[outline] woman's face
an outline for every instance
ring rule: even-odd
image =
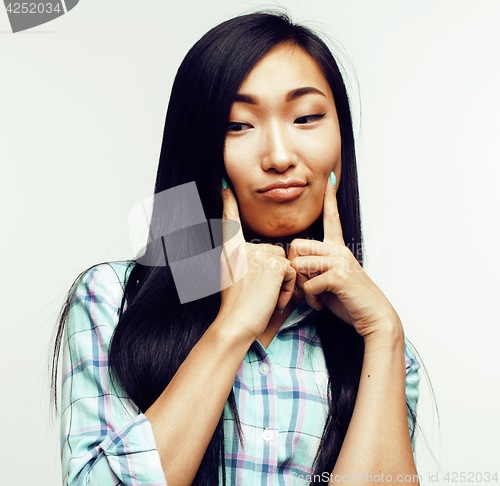
[[[340,182],[341,158],[341,141],[335,104],[329,84],[313,58],[299,47],[288,44],[281,44],[265,55],[249,74],[240,87],[231,109],[224,151],[225,167],[238,199],[242,225],[257,235],[274,237],[303,234],[322,213],[324,192],[329,175],[332,169]],[[273,184],[284,186],[272,189]]]

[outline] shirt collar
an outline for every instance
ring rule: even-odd
[[[294,326],[298,324],[309,316],[314,312],[314,308],[310,307],[306,301],[304,297],[297,305],[297,306],[287,318],[283,323],[277,333]],[[312,314],[313,319],[316,314]]]

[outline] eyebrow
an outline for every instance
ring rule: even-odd
[[[301,87],[288,92],[285,98],[285,102],[289,102],[307,94],[314,93],[322,95],[326,98],[326,96],[323,92],[316,88],[312,87]],[[237,93],[234,98],[234,102],[241,102],[251,104],[257,104],[256,98],[250,95],[239,93]]]

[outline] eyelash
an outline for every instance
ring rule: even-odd
[[[319,114],[307,115],[300,117],[295,120],[294,119],[294,123],[303,124],[307,124],[307,122],[303,123],[299,122],[299,120],[307,120],[316,121],[324,117],[326,113],[322,113],[324,114]],[[251,125],[243,123],[237,122],[232,122],[228,124],[227,131],[242,131],[242,126],[251,126]],[[241,127],[238,129],[233,129],[236,127]]]
[[[236,122],[232,122],[228,124],[227,131],[241,131],[242,129],[240,128],[236,130],[231,129],[234,128],[236,126],[251,126],[248,124]]]
[[[320,114],[308,115],[297,118],[294,122],[294,123],[298,123],[299,120],[306,119],[312,119],[312,121],[316,121],[324,117],[326,113],[322,113],[324,114]]]

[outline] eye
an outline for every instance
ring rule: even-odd
[[[246,129],[252,128],[252,126],[248,124],[237,122],[230,122],[227,127],[227,131],[237,132],[242,131]]]
[[[324,114],[318,114],[308,115],[297,118],[294,122],[294,123],[301,124],[307,124],[318,120],[324,117],[326,113],[322,113]]]

